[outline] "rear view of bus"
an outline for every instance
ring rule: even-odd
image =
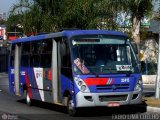
[[[75,102],[72,103],[77,107],[83,107],[104,106],[112,107],[131,104],[137,104],[141,103],[142,99],[142,81],[137,58],[133,48],[127,36],[122,33],[116,32],[109,32],[111,33],[103,34],[105,33],[94,35],[82,35],[76,36],[71,38],[72,53],[73,71],[74,82]]]

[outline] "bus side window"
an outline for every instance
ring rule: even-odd
[[[10,58],[11,56],[10,63],[10,67],[14,67],[14,63],[15,53],[15,44],[12,44],[11,53],[9,54],[11,54]]]
[[[52,40],[50,39],[46,39],[48,40],[43,40],[42,43],[41,51],[42,49],[41,58],[41,65],[40,66],[44,68],[51,68],[51,62],[52,56],[51,58],[52,54]]]
[[[40,58],[41,50],[41,46],[42,42],[40,41],[35,41],[31,42],[31,51],[30,62],[30,66],[33,67],[40,67]]]
[[[31,53],[34,54],[40,54],[41,52],[42,42],[40,41],[33,41],[35,42],[31,42]]]
[[[21,62],[21,66],[24,67],[29,67],[30,53],[30,42],[26,42],[28,43],[22,43],[22,49]]]
[[[71,66],[70,60],[70,56],[69,47],[66,40],[64,39],[63,38],[60,44],[60,49],[61,53],[60,51],[61,55],[61,63],[62,67],[65,67],[70,68]]]
[[[30,66],[33,67],[40,67],[40,55],[38,55],[32,54],[30,57]]]
[[[63,74],[68,77],[71,78],[72,76],[71,64],[70,53],[69,46],[67,40],[68,39],[62,38],[61,42],[60,43],[60,47],[61,61],[61,70],[62,74]]]
[[[42,54],[51,54],[52,52],[52,39],[46,39],[48,40],[43,40],[42,43],[41,48]]]
[[[31,45],[30,42],[26,42],[28,43],[22,43],[22,55],[25,55],[30,54]]]

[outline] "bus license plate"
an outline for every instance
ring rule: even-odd
[[[110,102],[106,105],[109,107],[119,107],[120,105],[120,103],[118,102]]]

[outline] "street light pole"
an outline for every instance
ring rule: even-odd
[[[155,97],[159,99],[160,97],[160,32],[159,34],[159,40],[158,53],[158,63],[157,68],[158,68],[156,82],[156,90]]]

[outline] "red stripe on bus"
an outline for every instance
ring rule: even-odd
[[[27,87],[28,93],[29,93],[29,97],[32,98],[32,92],[29,84],[29,80],[27,72],[25,70],[25,79]]]
[[[83,81],[85,82],[87,86],[100,85],[106,85],[107,81],[108,83],[108,78],[88,78]]]

